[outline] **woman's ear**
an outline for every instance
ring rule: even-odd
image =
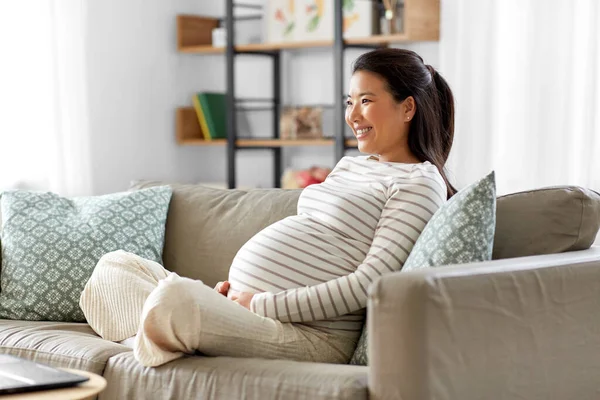
[[[414,117],[416,110],[416,103],[413,97],[414,96],[409,96],[403,101],[403,105],[405,117],[405,118],[408,123]]]

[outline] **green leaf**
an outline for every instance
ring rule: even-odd
[[[294,28],[294,22],[291,22],[286,28],[284,32],[284,36],[286,36],[290,34]]]
[[[317,15],[310,20],[310,21],[307,26],[307,30],[310,32],[312,32],[317,29],[318,26],[320,21],[320,17]]]
[[[355,0],[343,0],[343,4],[342,7],[343,11],[349,12],[353,10],[355,5]]]

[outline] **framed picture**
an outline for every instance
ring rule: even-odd
[[[334,27],[334,8],[332,0],[296,0],[295,11],[296,28],[294,39],[298,41],[323,40],[329,40],[333,39]],[[376,33],[377,22],[376,3],[370,0],[343,0],[343,34],[345,38],[360,37],[366,37]]]
[[[295,39],[296,23],[296,18],[295,9],[297,0],[267,0],[267,2],[263,19],[264,27],[264,35],[267,43],[273,43],[293,41]]]
[[[322,124],[322,107],[283,107],[280,119],[280,139],[318,139],[323,137]]]
[[[296,41],[323,40],[332,39],[334,27],[333,0],[296,0],[296,12],[297,30]]]
[[[343,0],[343,34],[345,38],[350,38],[367,37],[377,33],[378,19],[377,7],[376,2],[368,0]]]

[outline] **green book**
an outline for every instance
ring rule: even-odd
[[[198,98],[198,93],[193,98],[193,103],[199,123],[202,136],[204,140],[208,141],[212,140],[210,133],[207,126],[205,117],[201,107],[200,102]]]
[[[200,103],[210,135],[211,139],[226,139],[227,135],[226,124],[226,98],[225,94],[219,93],[212,93],[202,92],[197,94],[197,97]]]

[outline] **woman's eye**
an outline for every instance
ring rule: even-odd
[[[370,100],[366,99],[362,99],[362,104],[364,104],[368,102],[370,102]]]
[[[348,106],[352,105],[351,101],[347,100],[346,102],[346,106]]]

